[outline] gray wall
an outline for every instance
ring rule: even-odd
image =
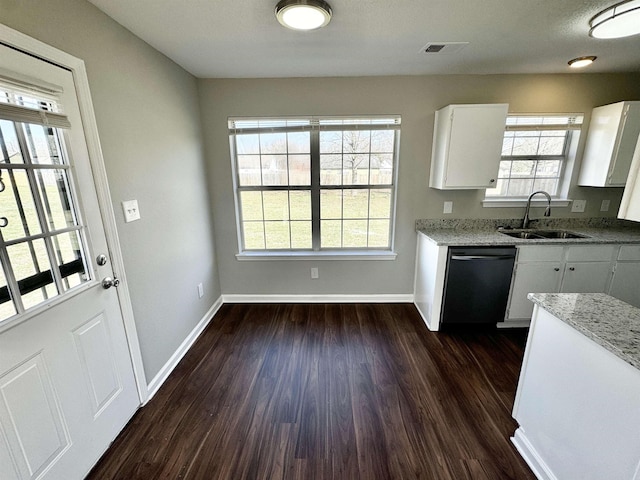
[[[84,0],[0,0],[1,23],[85,60],[126,268],[147,379],[153,378],[220,295],[214,249],[205,166],[203,155],[196,79]],[[120,201],[137,198],[142,216],[140,221],[124,224]],[[204,283],[205,297],[198,299],[196,284]]]
[[[206,153],[209,164],[218,260],[222,290],[226,294],[409,294],[413,291],[415,245],[414,221],[418,218],[515,218],[523,216],[523,208],[483,208],[481,202],[485,191],[440,191],[428,188],[434,110],[453,103],[509,103],[511,113],[585,112],[587,125],[592,107],[617,101],[640,99],[640,74],[579,74],[563,75],[517,75],[333,78],[263,79],[213,79],[199,80]],[[315,115],[351,115],[356,114],[402,114],[395,248],[398,253],[396,261],[262,261],[242,262],[236,260],[237,243],[231,169],[226,121],[229,116]],[[588,200],[585,214],[572,214],[568,208],[553,208],[553,217],[599,216],[601,199],[611,199],[610,215],[616,215],[623,189],[571,187],[569,198]],[[578,163],[573,174],[573,184],[577,176],[586,134],[582,136],[578,150]],[[454,214],[447,216],[442,213],[444,200],[454,201]],[[310,266],[319,266],[320,279],[310,280]]]

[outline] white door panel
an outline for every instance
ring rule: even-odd
[[[62,87],[60,98],[72,127],[63,134],[65,152],[71,165],[69,170],[70,186],[77,204],[74,213],[79,220],[78,234],[85,252],[82,257],[87,266],[82,284],[61,289],[60,272],[55,279],[53,264],[50,271],[59,292],[32,309],[0,322],[0,479],[82,479],[134,413],[140,403],[116,288],[103,289],[101,278],[114,275],[110,262],[100,267],[92,260],[101,252],[109,256],[102,218],[96,193],[72,74],[68,71],[0,45],[0,68],[4,77],[7,71],[15,72],[16,80],[33,79]],[[11,261],[9,254],[2,254],[3,268]],[[58,231],[44,223],[43,234]],[[9,171],[6,158],[0,165],[0,170]],[[2,211],[4,192],[0,192],[0,215]],[[42,210],[38,214],[52,215]],[[10,208],[5,200],[4,208]]]

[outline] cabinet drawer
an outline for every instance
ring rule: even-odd
[[[611,261],[614,257],[614,253],[617,247],[614,245],[591,245],[587,246],[573,246],[568,248],[567,257],[567,261]]]
[[[550,262],[557,262],[562,260],[564,248],[563,246],[522,246],[518,247],[518,253],[517,262],[530,262],[534,261],[538,262],[542,261],[543,262],[549,261]]]
[[[640,245],[622,245],[620,249],[617,259],[620,261],[640,261]]]

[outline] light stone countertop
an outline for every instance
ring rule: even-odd
[[[632,306],[615,298],[603,293],[588,293],[584,294],[570,293],[531,293],[527,296],[532,301],[595,342],[634,367],[640,369],[640,309]]]
[[[585,244],[640,244],[640,225],[632,222],[620,221],[614,218],[605,219],[599,218],[592,219],[544,219],[531,225],[533,229],[556,229],[565,230],[586,236],[589,238],[555,239],[526,239],[514,238],[498,232],[499,226],[517,228],[521,220],[516,219],[492,220],[479,219],[475,220],[416,220],[416,230],[438,245],[449,246],[549,245],[556,244],[578,245]]]

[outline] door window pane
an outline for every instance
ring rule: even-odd
[[[7,245],[3,246],[8,263],[2,265],[2,275],[0,279],[0,321],[39,305],[90,280],[89,270],[84,252],[83,227],[78,222],[72,191],[68,163],[65,159],[61,140],[63,131],[53,128],[4,120],[0,120],[0,150],[3,160],[0,170],[0,215],[7,218],[6,226],[0,226],[0,234]],[[11,292],[15,293],[20,298],[11,298]]]
[[[5,120],[0,120],[0,151],[2,154],[1,159],[3,163],[23,164],[24,162],[16,134],[15,125],[13,122]]]
[[[48,223],[49,229],[53,231],[75,226],[77,224],[72,207],[72,203],[66,170],[58,169],[40,169],[35,171],[36,178],[39,191],[42,200]]]
[[[22,124],[28,147],[31,163],[43,165],[61,165],[62,163],[60,144],[56,129],[40,125],[26,124]]]
[[[28,241],[6,247],[9,256],[12,269],[18,285],[23,304],[26,309],[35,306],[52,297],[58,294],[51,270],[51,265],[43,238],[35,240]]]
[[[65,290],[68,290],[89,280],[88,270],[82,254],[81,241],[77,231],[72,231],[52,237],[56,255],[57,264],[59,268]]]
[[[0,192],[0,215],[7,218],[7,226],[2,228],[2,235],[5,241],[9,241],[33,235],[42,233],[26,170],[0,170],[5,188],[4,192]]]

